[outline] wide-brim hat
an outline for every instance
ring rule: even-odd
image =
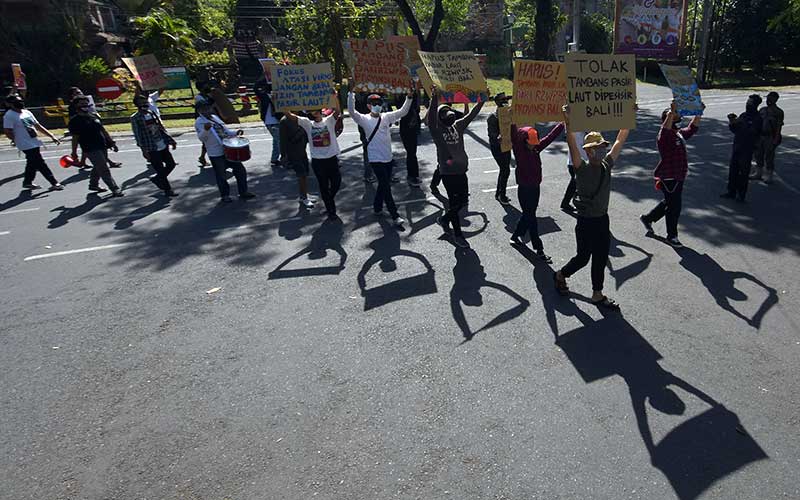
[[[494,98],[494,102],[499,105],[499,104],[507,102],[511,99],[511,97],[506,95],[504,92],[499,92],[501,93],[496,94]]]
[[[600,132],[593,131],[586,134],[584,138],[584,142],[583,149],[588,149],[599,146],[604,145],[609,145],[610,143],[606,140],[605,140]]]

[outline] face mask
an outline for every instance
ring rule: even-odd
[[[382,106],[380,105],[372,105],[371,107],[371,111],[374,113],[378,114],[382,112]]]

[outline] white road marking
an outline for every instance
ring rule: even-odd
[[[0,212],[0,215],[6,215],[20,213],[31,212],[40,210],[39,206],[34,208],[18,209],[13,210],[9,210]]]
[[[486,189],[482,190],[482,192],[487,193],[491,193],[496,191],[496,188],[492,188],[490,189]],[[513,186],[509,186],[505,189],[510,190],[514,190],[518,188],[517,184]]]
[[[484,174],[499,173],[500,170],[499,169],[495,169],[493,170],[487,170],[483,172]]]
[[[128,246],[128,244],[120,243],[122,244],[114,244],[78,249],[50,253],[30,256],[24,258],[24,261],[31,261],[60,256],[106,250]]]
[[[0,236],[6,235],[10,234],[10,231],[0,231]]]
[[[226,231],[231,231],[238,230],[249,229],[279,224],[286,222],[301,220],[304,218],[297,216],[289,218],[271,221],[259,223],[234,226],[223,227],[213,228],[208,231],[214,233],[218,233]]]

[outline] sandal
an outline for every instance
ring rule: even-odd
[[[562,296],[568,296],[569,292],[568,286],[565,280],[559,280],[557,271],[553,275],[554,283],[556,291]]]
[[[597,306],[599,308],[605,308],[614,311],[620,311],[620,306],[614,300],[604,296],[602,300],[596,301],[592,301],[593,305]]]

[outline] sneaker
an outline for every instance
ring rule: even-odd
[[[246,200],[255,198],[256,196],[255,194],[248,192],[247,192],[240,195],[239,196],[241,199]]]
[[[24,188],[22,189],[27,189],[32,190],[41,189],[41,186],[38,185],[33,183],[24,183],[22,187]]]
[[[641,215],[640,220],[644,226],[646,230],[646,235],[652,235],[654,234],[654,230],[652,226],[652,223],[648,221],[645,215]]]
[[[304,207],[308,209],[310,209],[314,207],[314,203],[307,198],[300,198],[299,203]]]
[[[112,191],[112,197],[123,197],[124,195],[124,193],[119,189]]]
[[[469,248],[469,244],[466,239],[462,236],[455,236],[453,239],[455,245],[461,248]]]
[[[543,250],[538,250],[536,253],[537,258],[538,258],[542,261],[547,264],[552,264],[552,261],[553,262],[551,257],[545,254]]]
[[[507,196],[503,195],[499,195],[495,197],[498,202],[502,205],[506,206],[511,204],[510,200]]]
[[[106,188],[99,186],[89,186],[89,191],[91,191],[99,193],[106,192],[107,190]]]
[[[115,162],[109,161],[109,168],[120,168],[122,167],[122,163],[120,162]]]
[[[392,218],[393,224],[397,227],[402,227],[405,222],[406,222],[402,217],[398,216]]]
[[[420,187],[422,183],[420,179],[417,177],[413,177],[407,179],[409,186],[414,187]]]
[[[509,244],[513,246],[524,246],[524,243],[519,236],[512,235],[509,240]]]
[[[307,195],[305,198],[312,203],[315,203],[319,200],[315,197],[310,195]]]
[[[400,181],[400,177],[396,176],[392,176],[390,180],[392,184],[393,183],[399,183]]]
[[[282,167],[282,164],[278,161],[271,161],[271,166],[274,167]]]
[[[64,190],[64,186],[60,183],[56,183],[51,186],[51,190],[54,190],[59,191]]]
[[[222,197],[221,200],[222,203],[230,203],[233,201],[231,197],[229,196],[224,196],[226,197]]]
[[[684,246],[679,240],[677,237],[670,237],[672,238],[667,238],[667,242],[674,248],[683,248]]]

